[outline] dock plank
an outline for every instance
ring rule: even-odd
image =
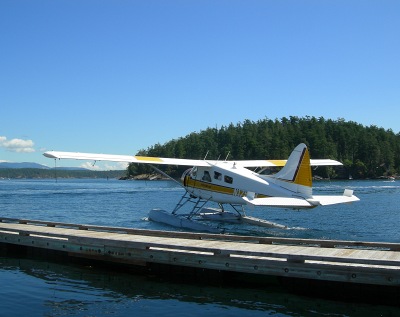
[[[123,228],[101,227],[77,224],[49,223],[38,221],[2,219],[0,223],[0,242],[67,252],[79,256],[124,263],[161,263],[258,274],[331,280],[345,282],[365,283],[400,286],[400,250],[397,245],[384,243],[380,245],[379,243],[335,241],[329,244],[325,240],[285,239],[283,244],[281,239],[266,240],[258,237],[251,237],[189,233],[177,233]]]
[[[117,233],[94,231],[85,231],[74,229],[39,226],[24,224],[17,224],[1,223],[0,228],[7,231],[8,230],[31,235],[57,236],[67,238],[88,238],[130,243],[139,244],[144,244],[148,247],[156,247],[191,250],[191,251],[212,252],[219,250],[226,254],[236,254],[253,256],[276,257],[289,257],[295,255],[304,257],[304,259],[321,260],[337,262],[356,262],[364,264],[373,263],[385,265],[400,265],[400,253],[393,251],[363,250],[351,249],[338,249],[289,245],[275,245],[251,243],[242,243],[226,241],[200,240],[195,240],[183,238],[165,238]]]

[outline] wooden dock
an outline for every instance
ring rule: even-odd
[[[400,244],[346,241],[295,239],[247,236],[160,231],[51,222],[19,219],[0,218],[0,243],[7,247],[19,246],[50,251],[61,251],[69,256],[110,262],[144,266],[154,263],[172,266],[187,267],[225,272],[248,273],[257,276],[273,276],[283,278],[304,279],[310,281],[325,281],[390,288],[400,299]]]

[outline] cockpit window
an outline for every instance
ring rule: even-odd
[[[224,177],[224,181],[227,183],[232,184],[233,182],[233,178],[229,176],[225,175]]]

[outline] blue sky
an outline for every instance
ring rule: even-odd
[[[218,127],[247,120],[272,119],[293,116],[311,116],[354,121],[367,126],[374,125],[400,133],[400,1],[285,0],[241,1],[207,1],[185,0],[177,1],[79,0],[42,0],[38,1],[2,0],[0,4],[0,161],[32,161],[52,166],[54,162],[41,156],[44,150],[57,150],[121,154],[134,154],[141,149],[211,127]],[[70,161],[60,163],[66,166],[77,165]]]

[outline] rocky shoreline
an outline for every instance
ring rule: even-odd
[[[154,173],[150,173],[152,174],[142,174],[134,176],[129,177],[125,176],[118,178],[121,180],[166,180],[170,179],[160,174]]]

